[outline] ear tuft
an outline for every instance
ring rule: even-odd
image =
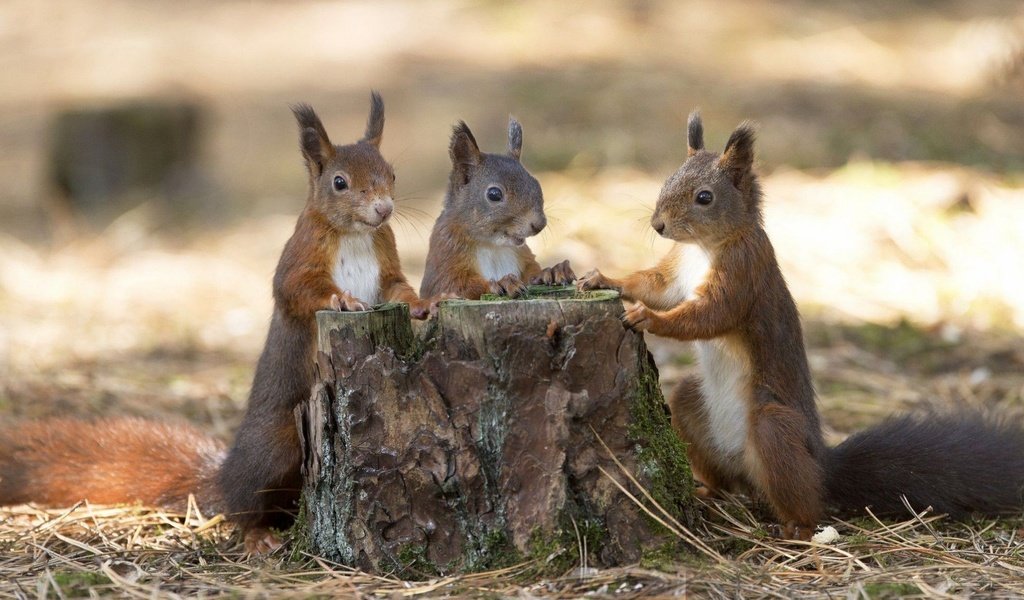
[[[508,129],[508,154],[516,160],[520,160],[523,138],[523,132],[521,124],[515,118],[510,115]]]
[[[454,171],[460,173],[464,182],[468,180],[469,169],[477,165],[481,161],[480,151],[473,135],[467,124],[463,121],[459,121],[453,129],[450,144],[450,154]]]
[[[291,107],[293,113],[299,126],[300,134],[300,149],[307,164],[311,171],[318,175],[322,172],[324,164],[334,153],[334,148],[320,119],[312,107],[305,103],[298,103]]]
[[[368,143],[379,148],[382,139],[384,123],[384,104],[381,95],[376,91],[371,91],[371,107],[364,136],[360,141]]]
[[[700,114],[699,109],[696,109],[690,113],[687,123],[687,134],[688,156],[692,156],[699,151],[704,149],[703,126]]]
[[[738,182],[752,171],[754,158],[755,127],[752,121],[743,121],[733,132],[730,136],[720,159],[718,163],[732,172],[734,181]]]

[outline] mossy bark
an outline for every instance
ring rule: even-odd
[[[366,313],[318,313],[320,352],[318,379],[309,402],[297,411],[305,451],[304,490],[311,549],[322,556],[371,571],[399,571],[412,575],[492,568],[540,553],[578,558],[579,541],[586,539],[589,563],[609,566],[637,561],[645,549],[665,544],[665,533],[616,487],[603,471],[626,481],[597,436],[667,510],[686,523],[692,516],[692,482],[682,445],[671,431],[652,360],[640,335],[621,326],[622,305],[614,291],[578,294],[565,290],[536,289],[529,300],[449,301],[442,304],[437,317],[414,333],[405,305],[391,305]]]

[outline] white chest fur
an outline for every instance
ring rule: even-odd
[[[736,455],[744,449],[748,433],[748,399],[752,393],[752,371],[749,356],[741,343],[727,337],[695,342],[698,363],[701,373],[701,390],[712,443],[720,451],[729,455]]]
[[[482,278],[489,280],[499,280],[503,277],[510,274],[520,275],[520,266],[518,254],[514,247],[502,246],[479,246],[476,253],[477,266]]]
[[[367,303],[376,304],[380,302],[380,266],[374,247],[372,234],[345,236],[341,237],[332,273],[334,281],[338,288]]]
[[[703,283],[710,269],[711,259],[707,252],[699,246],[694,244],[680,244],[678,248],[678,257],[675,281],[671,282],[666,291],[668,305],[677,304],[694,297],[696,289]]]
[[[748,418],[748,398],[752,392],[752,370],[748,353],[739,340],[727,336],[710,340],[694,342],[701,375],[701,387],[705,412],[713,445],[723,454],[735,456],[744,450],[749,427]],[[702,247],[691,244],[680,244],[676,277],[666,292],[672,305],[695,298],[698,289],[704,282],[710,270],[711,258]]]

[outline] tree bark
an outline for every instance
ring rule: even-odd
[[[657,380],[657,370],[640,334],[622,327],[622,305],[615,292],[577,293],[570,288],[534,288],[528,300],[446,301],[435,318],[413,332],[406,305],[387,305],[366,313],[319,312],[318,378],[309,401],[296,411],[304,450],[304,518],[312,553],[370,571],[422,575],[493,568],[535,557],[556,568],[578,561],[606,566],[635,562],[647,551],[675,541],[616,486],[613,477],[640,497],[612,458],[613,454],[668,512],[684,523],[692,520],[692,481],[682,445],[671,429]]]

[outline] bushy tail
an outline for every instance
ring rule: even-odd
[[[826,487],[830,505],[845,511],[861,511],[867,506],[877,514],[908,514],[900,495],[905,496],[913,509],[919,511],[930,506],[936,511],[961,520],[972,513],[997,514],[1020,512],[1024,506],[1024,428],[1003,418],[974,411],[964,411],[945,414],[929,412],[892,418],[874,427],[854,435],[830,451],[826,473]]]
[[[186,508],[189,494],[193,494],[203,511],[212,514],[221,510],[221,495],[215,483],[217,470],[224,457],[224,447],[218,442],[185,423],[171,424],[132,418],[121,418],[92,421],[63,419],[22,422],[0,428],[0,506],[30,502],[51,506],[69,506],[83,499],[98,504],[138,503],[180,511]]]

